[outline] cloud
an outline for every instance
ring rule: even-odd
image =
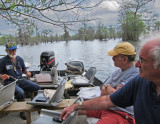
[[[106,1],[106,0],[102,2],[99,6],[94,9],[92,9],[94,10],[90,12],[90,17],[93,17],[102,19],[106,18],[105,19],[113,18],[111,17],[115,16],[113,17],[117,16],[118,12],[119,12],[119,8],[120,6],[117,1]],[[106,20],[105,21],[106,23]]]
[[[105,8],[103,9],[107,9],[111,11],[118,11],[120,6],[117,2],[118,1],[105,1],[101,3],[100,7]]]
[[[110,1],[106,0],[104,1],[98,6],[94,9],[85,15],[84,13],[84,17],[86,16],[87,18],[87,14],[90,18],[98,18],[98,20],[93,21],[88,24],[90,24],[96,27],[100,21],[101,24],[107,25],[105,26],[110,25],[115,25],[118,17],[119,8],[120,6],[117,1]],[[92,5],[94,4],[92,3],[91,3]]]
[[[157,12],[157,14],[158,12],[160,16],[160,1],[158,0],[154,3],[155,9]]]
[[[15,34],[17,32],[17,28],[15,28],[15,25],[10,24],[6,21],[4,19],[0,19],[0,25],[1,23],[0,32],[2,34]]]

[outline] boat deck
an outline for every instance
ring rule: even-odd
[[[26,120],[21,119],[19,116],[19,112],[12,112],[14,113],[10,113],[6,114],[8,113],[2,114],[0,114],[0,124],[12,124],[10,123],[15,124],[26,124]],[[86,117],[87,116],[78,116],[76,124],[87,124]],[[32,112],[31,115],[31,120],[33,121],[37,119],[39,115],[38,112]]]
[[[15,124],[27,124],[27,121],[20,118],[19,113],[20,112],[12,112],[6,113],[8,112],[2,112],[4,113],[0,113],[0,124],[12,124],[10,123]],[[78,116],[76,124],[87,124],[86,117],[87,116]],[[31,122],[32,122],[38,118],[40,114],[39,113],[38,111],[32,111],[31,114]],[[56,109],[58,110],[54,110],[57,111],[62,111],[60,109]],[[31,99],[26,99],[26,101],[30,100]]]

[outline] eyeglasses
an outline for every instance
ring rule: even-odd
[[[5,46],[8,48],[12,47],[16,47],[18,45],[14,42],[10,42]]]
[[[149,62],[151,60],[147,60],[143,58],[139,57],[139,60],[140,64]]]

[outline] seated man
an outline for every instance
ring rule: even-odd
[[[122,107],[124,108],[133,105],[136,124],[159,124],[160,122],[159,114],[160,108],[160,77],[159,79],[160,71],[160,40],[160,33],[158,33],[156,37],[156,35],[151,35],[152,37],[148,39],[150,40],[143,39],[142,45],[143,45],[140,50],[139,57],[138,61],[137,61],[136,65],[139,69],[139,75],[136,76],[130,80],[121,88],[115,92],[110,95],[101,96],[96,98],[71,105],[63,109],[61,113],[61,119],[64,120],[74,111],[77,110],[106,110],[112,108],[116,106]],[[128,118],[128,116],[125,117]]]
[[[108,55],[113,56],[112,58],[116,67],[119,67],[108,79],[102,87],[101,90],[101,96],[105,95],[109,95],[111,94],[122,87],[127,81],[131,79],[136,75],[137,75],[139,71],[138,68],[135,67],[135,62],[134,62],[136,54],[134,46],[127,42],[123,42],[121,43],[120,43],[112,50],[108,52]],[[125,123],[126,124],[134,123],[134,118],[131,117],[134,117],[133,111],[133,107],[129,107],[125,108],[116,107],[114,108],[109,110],[97,111],[79,111],[79,115],[81,115],[85,114],[89,117],[92,117],[101,118],[96,120],[97,122],[97,124],[101,124],[106,123],[110,124],[114,123],[123,124]],[[125,117],[127,116],[129,118],[131,118],[127,120]],[[92,121],[89,119],[87,119],[87,121]],[[129,120],[131,119],[132,121]]]
[[[29,76],[30,78],[31,74],[29,71],[28,72],[24,63],[24,61],[21,57],[16,55],[17,47],[16,43],[14,42],[10,42],[6,44],[6,51],[8,55],[0,59],[0,77],[3,81],[4,79],[4,85],[6,85],[14,81],[16,80],[14,79],[19,79],[16,83],[15,94],[15,98],[16,96],[17,101],[24,101],[25,96],[24,91],[30,92],[34,92],[40,90],[40,87],[36,84],[30,81],[23,78],[22,75],[23,73],[27,75],[28,78]],[[20,113],[20,114],[23,120],[25,117],[23,113]]]

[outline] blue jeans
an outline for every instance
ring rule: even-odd
[[[19,101],[24,100],[25,96],[25,91],[32,93],[33,92],[37,91],[41,89],[40,86],[35,83],[25,79],[21,80],[18,80],[16,83],[15,92],[15,96],[18,102]],[[12,82],[10,82],[5,83],[8,84]]]

